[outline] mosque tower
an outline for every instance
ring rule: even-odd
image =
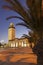
[[[13,41],[15,38],[15,28],[13,23],[10,23],[8,30],[8,41]]]

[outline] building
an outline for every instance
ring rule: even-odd
[[[15,32],[16,34],[15,30],[16,30],[13,23],[10,23],[8,30],[8,41],[9,47],[29,47],[30,46],[29,41],[27,38],[22,38],[18,39],[20,38],[15,38]]]

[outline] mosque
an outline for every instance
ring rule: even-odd
[[[21,37],[22,38],[16,38],[15,35],[16,31],[15,33],[16,30],[13,23],[10,23],[8,30],[8,41],[9,47],[29,47],[30,46],[29,39]]]

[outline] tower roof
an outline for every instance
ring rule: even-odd
[[[14,25],[14,23],[10,23],[9,29],[10,28],[15,28]]]

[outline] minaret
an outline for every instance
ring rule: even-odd
[[[13,41],[15,38],[15,28],[13,23],[10,23],[10,25],[8,29],[8,41]]]

